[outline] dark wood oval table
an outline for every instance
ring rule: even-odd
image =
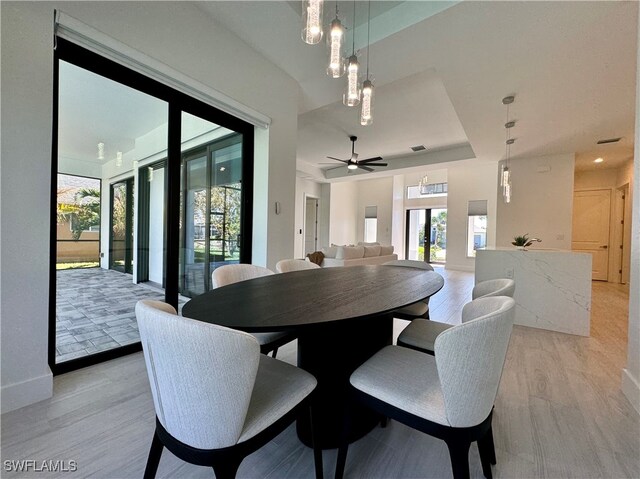
[[[384,346],[391,344],[393,328],[393,310],[427,298],[439,291],[445,285],[442,276],[432,271],[396,266],[355,266],[306,270],[268,276],[240,282],[212,290],[194,298],[185,304],[182,311],[183,316],[250,332],[279,331],[295,331],[298,335],[298,366],[314,375],[318,381],[316,393],[316,413],[320,430],[316,432],[323,449],[337,448],[339,441],[350,376],[355,369]],[[374,427],[379,418],[365,411],[354,411],[351,417],[351,432],[349,440],[354,441],[363,436]],[[297,420],[297,433],[304,444],[311,445],[308,419],[302,417]]]

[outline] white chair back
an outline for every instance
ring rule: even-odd
[[[220,287],[237,282],[274,274],[273,271],[263,267],[249,264],[231,264],[229,265],[225,265],[215,269],[212,273],[212,288]]]
[[[432,266],[428,263],[424,261],[412,260],[390,260],[392,261],[385,262],[384,265],[399,266],[406,267],[410,267],[417,268],[430,271],[434,270]]]
[[[515,290],[515,282],[513,279],[503,278],[481,281],[475,285],[472,291],[472,299],[474,300],[482,297],[503,296],[513,297]]]
[[[439,333],[435,341],[435,358],[444,398],[446,415],[451,427],[469,427],[479,424],[489,415],[495,401],[513,325],[515,302],[511,297],[488,297],[473,301],[464,307],[463,314],[468,318],[475,318]]]
[[[321,267],[316,264],[309,261],[298,259],[285,259],[280,261],[276,265],[276,272],[283,273],[302,270],[314,269],[318,269]]]
[[[136,315],[156,414],[161,424],[173,437],[190,446],[203,449],[214,449],[228,447],[237,443],[244,425],[259,364],[260,346],[252,335],[220,326],[189,319],[177,315],[172,307],[159,301],[143,300],[136,304]]]

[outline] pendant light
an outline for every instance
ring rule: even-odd
[[[419,181],[418,185],[419,189],[419,193],[422,195],[427,195],[428,193],[428,176],[425,174]]]
[[[500,178],[500,183],[502,190],[503,200],[505,204],[509,204],[511,200],[512,190],[512,186],[510,164],[510,150],[511,146],[515,141],[515,139],[511,138],[510,129],[515,126],[515,122],[509,120],[509,105],[514,102],[514,96],[508,96],[502,99],[502,103],[506,105],[507,115],[507,120],[505,124],[506,137],[505,146],[505,162],[502,164]]]
[[[366,79],[363,83],[362,92],[362,101],[360,122],[362,126],[367,126],[373,124],[373,99],[374,89],[373,84],[369,77],[369,68],[370,60],[369,62],[370,44],[370,11],[371,1],[369,0],[368,5],[368,23],[367,46],[367,66]]]
[[[358,80],[359,70],[359,65],[355,49],[355,16],[356,4],[354,0],[354,10],[353,27],[352,32],[353,36],[352,55],[348,58],[347,73],[347,88],[343,96],[343,104],[350,107],[359,105],[361,92],[359,86]]]
[[[327,69],[327,74],[332,78],[340,78],[345,72],[344,36],[344,28],[338,17],[338,3],[336,0],[336,18],[331,22],[330,33],[327,38],[327,41],[329,49],[329,65]]]
[[[323,8],[323,0],[304,0],[302,8],[302,18],[303,22],[302,37],[303,41],[308,44],[317,44],[321,41],[323,34],[322,28]]]

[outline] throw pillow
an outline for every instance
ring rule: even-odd
[[[364,250],[364,257],[371,257],[380,256],[381,249],[381,245],[377,245],[373,246],[363,246]]]

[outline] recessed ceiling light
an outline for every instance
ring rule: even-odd
[[[604,159],[600,157],[600,158],[595,159],[594,162],[595,163],[601,163],[605,160]]]
[[[219,171],[220,171],[222,172],[226,170],[227,169],[223,166],[222,165],[219,169]]]

